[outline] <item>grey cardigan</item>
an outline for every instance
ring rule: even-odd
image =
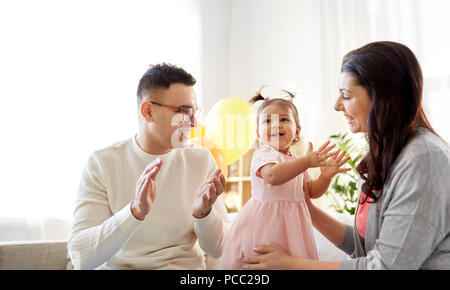
[[[340,263],[340,269],[450,269],[450,151],[447,143],[427,130],[422,128],[417,135],[413,137],[403,149],[393,166],[388,180],[385,184],[382,196],[375,202],[370,204],[367,220],[365,240],[360,236],[353,226],[347,226],[343,243],[338,247],[350,255],[352,259]]]

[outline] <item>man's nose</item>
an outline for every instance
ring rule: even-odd
[[[198,124],[198,122],[195,116],[190,117],[187,115],[183,114],[182,119],[182,124],[179,124],[185,127],[192,127],[192,128],[197,126]]]

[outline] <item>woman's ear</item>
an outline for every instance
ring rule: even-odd
[[[152,105],[151,103],[147,101],[143,101],[140,106],[140,113],[143,119],[147,122],[152,122],[153,118],[152,117]]]

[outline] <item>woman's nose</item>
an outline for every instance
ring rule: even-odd
[[[342,108],[341,97],[339,96],[336,101],[334,105],[334,109],[337,111],[341,111],[343,110]]]

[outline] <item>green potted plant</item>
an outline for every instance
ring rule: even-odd
[[[347,152],[346,155],[350,157],[346,165],[351,167],[352,170],[336,175],[333,179],[329,188],[325,193],[332,201],[331,205],[338,213],[354,215],[356,211],[359,195],[357,186],[359,175],[356,169],[358,163],[363,157],[363,153],[354,143],[351,137],[346,134],[340,134],[342,133],[328,137],[333,140],[339,149]]]

